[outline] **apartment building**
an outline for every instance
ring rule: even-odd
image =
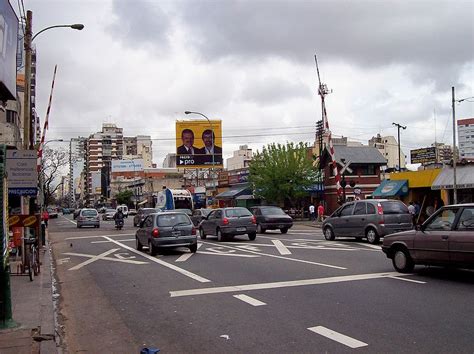
[[[152,141],[150,136],[140,135],[134,137],[123,137],[123,155],[130,159],[142,159],[145,168],[152,168],[153,163]]]
[[[371,138],[368,142],[368,146],[377,148],[377,149],[387,161],[386,169],[398,169],[399,164],[399,160],[398,143],[395,137],[391,136],[382,136],[378,133],[377,136]],[[402,150],[400,156],[400,168],[402,169],[406,168],[406,157]]]
[[[474,159],[474,118],[470,118],[466,119],[461,119],[457,121],[458,134],[459,160],[467,159],[465,160]]]
[[[226,158],[226,163],[227,169],[228,171],[240,169],[244,168],[248,168],[251,160],[252,158],[252,149],[248,148],[248,146],[246,145],[241,145],[240,147],[239,145],[239,150],[233,152],[233,156],[227,159]]]

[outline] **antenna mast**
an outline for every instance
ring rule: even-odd
[[[317,57],[315,54],[315,60],[318,78],[319,85],[318,90],[318,94],[320,95],[321,99],[322,119],[323,123],[323,129],[327,135],[328,138],[329,152],[331,159],[332,169],[335,177],[337,196],[340,201],[343,191],[341,184],[341,177],[338,169],[337,164],[335,157],[334,149],[331,132],[329,128],[327,113],[325,105],[325,96],[330,93],[326,84],[322,84],[318,65]]]

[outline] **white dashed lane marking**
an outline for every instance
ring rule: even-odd
[[[337,332],[322,326],[317,326],[315,327],[308,328],[308,330],[340,343],[354,349],[366,346],[368,346],[368,344],[353,338]]]
[[[244,294],[240,294],[238,295],[233,295],[233,297],[234,297],[249,304],[253,306],[262,306],[267,304],[256,299],[251,297]]]

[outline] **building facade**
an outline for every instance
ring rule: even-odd
[[[251,160],[252,160],[252,149],[249,149],[247,145],[241,145],[240,147],[239,145],[239,150],[233,152],[233,156],[227,159],[226,162],[227,169],[228,171],[246,168],[248,168]]]
[[[164,169],[165,168],[176,168],[176,153],[168,153],[165,158],[162,165]]]
[[[143,159],[144,167],[147,168],[151,168],[153,163],[152,141],[150,136],[139,135],[135,137],[123,137],[123,155],[135,159]]]
[[[400,163],[399,162],[398,143],[395,137],[391,136],[382,136],[378,133],[377,136],[372,138],[368,141],[368,145],[377,149],[387,161],[386,169],[398,169],[399,165],[401,170],[406,168],[406,157],[402,150],[400,156]]]
[[[459,159],[461,160],[465,159],[466,160],[474,160],[474,118],[467,119],[461,119],[457,121],[458,135]]]

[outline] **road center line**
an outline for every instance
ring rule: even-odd
[[[267,254],[246,249],[242,248],[228,246],[223,244],[221,244],[222,247],[226,247],[232,249],[250,253],[268,257],[282,259],[290,261],[303,263],[317,265],[325,267],[333,268],[337,269],[346,270],[347,268],[315,262],[308,261],[299,259],[291,258],[275,255]],[[206,244],[212,244],[207,242],[202,242]],[[255,244],[256,247],[258,247],[258,244]]]
[[[208,288],[193,289],[176,291],[170,291],[170,297],[176,297],[189,296],[211,294],[215,294],[231,292],[238,292],[256,290],[281,288],[301,286],[326,284],[343,282],[375,279],[391,277],[399,277],[406,276],[396,272],[389,272],[385,273],[374,273],[354,275],[311,279],[291,281],[275,282],[268,283],[252,284],[231,286]]]
[[[334,331],[325,327],[321,326],[314,327],[308,328],[308,330],[340,343],[354,349],[357,348],[367,346],[368,344],[340,333]]]
[[[233,297],[234,297],[249,304],[253,306],[262,306],[267,304],[244,294],[240,294],[238,295],[233,295]]]
[[[68,221],[69,222],[75,224],[73,225],[77,225],[77,223],[76,222],[65,217],[61,215],[61,217]]]
[[[291,254],[291,253],[287,247],[279,240],[274,240],[273,238],[272,242],[275,246],[281,255],[287,255]]]
[[[138,251],[133,248],[126,245],[115,240],[114,240],[107,236],[102,237],[132,252],[150,260],[156,263],[171,269],[177,272],[190,278],[203,283],[208,282],[212,281],[198,275],[176,266],[168,263],[156,258],[142,252]]]
[[[113,234],[109,235],[99,235],[83,236],[71,237],[64,239],[67,240],[71,240],[83,239],[96,238],[107,237],[111,237],[130,236],[135,236],[135,234]]]
[[[110,241],[104,240],[100,241],[92,241],[89,243],[93,244],[106,243],[110,243]],[[118,240],[116,241],[125,242],[131,242],[131,241],[135,242],[135,241],[134,237],[133,239],[128,239]]]

